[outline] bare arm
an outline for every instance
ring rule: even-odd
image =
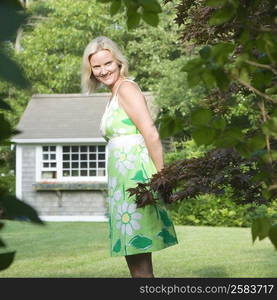
[[[149,112],[146,101],[143,95],[139,89],[134,83],[130,82],[123,82],[120,87],[118,91],[118,100],[120,104],[143,136],[145,141],[146,146],[154,164],[158,172],[164,168],[164,163],[163,150],[158,131],[157,130]]]

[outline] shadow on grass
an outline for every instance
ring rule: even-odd
[[[224,267],[220,266],[209,266],[211,267],[206,267],[195,271],[193,275],[193,277],[208,278],[214,278],[212,277],[220,278],[229,277],[229,274],[226,272]]]

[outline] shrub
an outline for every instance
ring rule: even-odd
[[[277,215],[277,200],[273,201],[268,205],[258,205],[257,203],[237,204],[233,201],[229,199],[228,195],[220,196],[216,196],[212,194],[204,194],[198,196],[177,202],[170,205],[171,214],[173,221],[176,225],[187,225],[210,226],[242,227],[250,227],[253,219],[259,216],[267,216],[276,219]]]

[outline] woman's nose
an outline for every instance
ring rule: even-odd
[[[105,75],[107,72],[106,68],[103,66],[102,68],[101,66],[100,73],[101,75]]]

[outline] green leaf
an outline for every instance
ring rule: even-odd
[[[271,226],[269,230],[268,235],[269,238],[273,244],[276,250],[277,250],[277,224],[275,224]]]
[[[209,59],[211,56],[211,47],[209,46],[204,46],[199,52],[200,56],[204,59]]]
[[[120,252],[121,248],[121,241],[119,238],[113,248],[113,252],[117,252],[116,253]]]
[[[254,220],[253,220],[251,228],[252,236],[252,238],[253,244],[258,236],[260,241],[261,240],[267,237],[271,226],[271,222],[269,218],[265,217],[260,217]]]
[[[263,135],[259,135],[255,136],[251,138],[247,141],[248,145],[252,152],[262,149],[266,146],[265,136]]]
[[[168,216],[167,211],[163,210],[159,210],[159,213],[162,221],[165,226],[168,227],[172,225],[172,222]]]
[[[216,10],[212,16],[210,18],[208,22],[209,25],[215,25],[217,26],[227,22],[231,20],[234,16],[236,11],[233,6],[229,5],[227,5],[220,9]]]
[[[15,197],[11,195],[7,194],[3,195],[0,199],[1,206],[3,207],[5,212],[5,216],[9,217],[10,218],[26,218],[32,222],[40,225],[44,224],[42,220],[39,217],[35,209],[30,206],[22,201],[19,200]]]
[[[229,55],[234,51],[235,45],[231,43],[222,42],[215,45],[211,48],[213,58],[219,65],[224,66],[225,64],[228,60]]]
[[[212,71],[212,73],[214,76],[216,80],[217,85],[222,91],[227,90],[228,86],[229,88],[230,81],[229,77],[225,73],[223,68],[217,68]]]
[[[0,114],[0,129],[1,127],[0,134],[0,140],[3,140],[11,136],[12,130],[11,126],[8,121],[5,120],[4,115],[5,114]]]
[[[127,14],[127,25],[128,29],[133,29],[137,27],[140,21],[141,15],[139,13],[135,12],[131,13],[133,14]]]
[[[15,253],[15,251],[13,252],[1,253],[0,256],[0,271],[1,271],[8,268],[12,263],[14,259],[16,251]]]
[[[215,87],[216,82],[215,78],[212,73],[213,72],[209,71],[207,69],[200,74],[196,74],[195,79],[197,78],[198,83],[199,85],[199,75],[200,77],[208,89],[210,89],[214,87]]]
[[[222,117],[217,117],[219,118],[215,119],[211,122],[211,126],[216,129],[223,130],[226,128],[226,122],[224,118]]]
[[[237,144],[237,141],[233,140],[233,144],[229,145],[231,146],[235,146],[235,148],[240,154],[242,156],[246,158],[250,158],[250,157],[252,153],[251,149],[249,149],[248,144],[244,142],[238,142]]]
[[[6,247],[6,245],[3,240],[0,239],[0,247]]]
[[[121,0],[113,0],[113,1],[110,8],[110,15],[113,16],[117,13],[118,13],[121,7]]]
[[[152,26],[157,27],[157,26],[159,22],[159,17],[157,13],[145,11],[144,13],[143,11],[142,17],[144,21],[148,24]]]
[[[5,54],[1,48],[0,49],[0,80],[1,78],[4,80],[11,83],[16,85],[19,87],[23,88],[27,88],[31,85],[23,75],[18,65]]]
[[[238,127],[231,127],[226,130],[225,131],[225,135],[230,137],[239,142],[240,140],[240,142],[244,142],[244,136],[242,132],[242,129]]]
[[[212,118],[212,112],[210,110],[206,109],[197,109],[191,113],[191,121],[192,125],[196,125],[194,126],[201,125],[207,125]]]
[[[199,146],[202,145],[208,145],[213,143],[215,135],[215,130],[212,128],[203,127],[199,128],[192,130],[192,137],[197,145]]]
[[[152,240],[149,238],[145,236],[141,235],[137,235],[131,239],[129,243],[132,246],[137,249],[140,249],[145,250],[151,247],[152,245]]]
[[[0,40],[3,41],[9,41],[13,40],[14,37],[16,32],[20,26],[22,24],[26,22],[27,16],[24,12],[23,8],[20,3],[20,1],[2,0],[0,3],[0,19],[1,23],[0,30]]]
[[[155,0],[137,0],[137,2],[141,4],[143,6],[144,10],[150,12],[161,13],[162,11],[160,4]]]
[[[277,137],[277,117],[272,117],[272,118],[268,120],[262,125],[262,129],[264,133],[264,134],[272,136]]]

